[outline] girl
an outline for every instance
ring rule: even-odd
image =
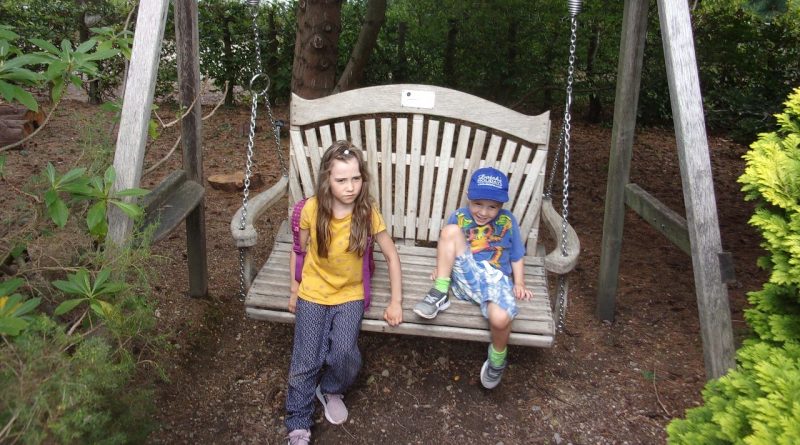
[[[309,198],[303,207],[300,219],[300,247],[306,250],[301,283],[294,280],[295,254],[290,255],[291,293],[288,310],[296,315],[294,341],[288,383],[285,424],[289,433],[289,444],[307,444],[310,439],[315,394],[322,404],[326,419],[335,425],[347,421],[348,413],[341,396],[354,381],[361,367],[361,355],[356,343],[364,310],[364,295],[362,277],[362,263],[370,236],[377,241],[388,265],[391,289],[391,301],[383,315],[390,327],[402,323],[401,271],[398,253],[381,216],[369,195],[369,176],[360,150],[347,141],[337,141],[323,154],[314,197]]]

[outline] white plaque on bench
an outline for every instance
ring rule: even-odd
[[[431,91],[409,90],[402,90],[401,97],[401,106],[408,107],[430,109],[434,108],[435,104],[435,92]]]

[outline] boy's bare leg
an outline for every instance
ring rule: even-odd
[[[466,240],[462,231],[456,224],[451,224],[445,226],[441,231],[437,249],[436,278],[441,277],[450,277],[455,259],[466,251]]]
[[[456,256],[466,253],[466,240],[460,228],[455,225],[446,225],[441,232],[437,249],[437,263],[431,278],[435,280],[434,285],[419,303],[414,306],[413,312],[424,319],[434,319],[438,313],[450,307],[448,292],[450,277]]]
[[[490,329],[491,339],[494,350],[500,352],[506,349],[511,331],[512,321],[507,312],[495,303],[490,302],[487,307]]]

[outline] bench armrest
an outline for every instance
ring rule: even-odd
[[[249,247],[256,245],[257,239],[257,234],[253,222],[267,209],[274,205],[288,193],[288,177],[283,176],[278,182],[264,192],[260,193],[249,200],[248,205],[248,209],[244,229],[241,229],[241,219],[243,208],[239,208],[233,217],[230,224],[231,233],[238,248]]]
[[[563,219],[561,215],[556,212],[552,204],[552,199],[548,198],[543,198],[542,203],[542,215],[546,226],[553,239],[557,240],[557,244],[553,251],[547,254],[544,259],[545,269],[556,274],[564,274],[572,270],[576,265],[580,249],[580,242],[575,231],[571,225],[567,224],[566,242],[567,248],[567,256],[563,256],[561,248],[562,230]]]

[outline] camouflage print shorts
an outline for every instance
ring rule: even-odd
[[[518,311],[513,291],[513,285],[509,277],[486,261],[476,261],[468,248],[465,253],[455,258],[453,269],[451,273],[451,289],[456,297],[462,300],[473,302],[480,305],[482,314],[488,319],[488,311],[487,306],[489,302],[493,302],[506,311],[512,320],[516,317]]]

